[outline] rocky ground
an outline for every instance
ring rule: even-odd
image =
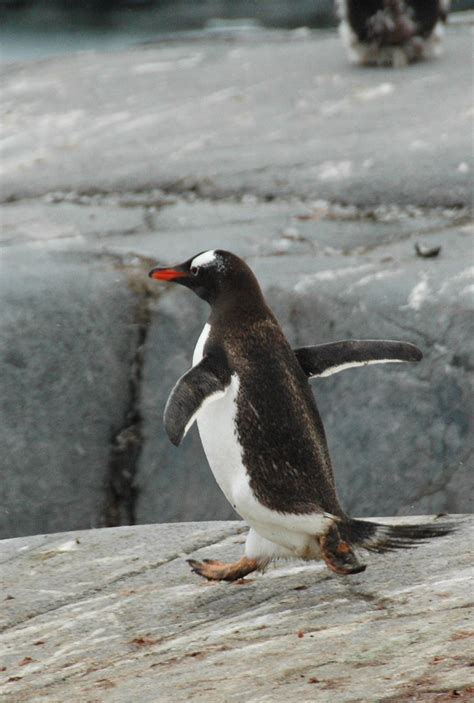
[[[471,26],[459,23],[448,29],[444,58],[398,71],[351,68],[333,32],[254,33],[231,41],[166,42],[120,53],[79,55],[3,68],[1,112],[3,119],[0,350],[0,440],[2,447],[0,534],[10,536],[119,524],[231,518],[232,513],[212,481],[195,430],[179,450],[168,444],[160,419],[168,391],[190,362],[193,346],[206,316],[205,305],[186,292],[147,281],[146,272],[156,261],[174,263],[210,247],[228,248],[245,257],[258,275],[269,300],[294,346],[350,337],[406,339],[419,345],[426,356],[420,365],[358,370],[314,382],[344,504],[354,514],[389,514],[471,510],[468,474],[472,457],[469,372],[472,368],[472,169],[470,124],[472,120]],[[442,249],[436,258],[419,258],[414,244]]]
[[[285,563],[241,584],[211,584],[190,572],[185,557],[235,559],[241,554],[244,527],[238,522],[142,526],[68,533],[6,540],[0,543],[0,563],[5,575],[2,585],[2,619],[0,641],[1,679],[0,690],[6,702],[103,703],[211,701],[215,703],[300,701],[316,703],[331,700],[354,703],[471,700],[474,690],[472,651],[472,596],[467,585],[472,579],[473,519],[457,518],[460,532],[414,550],[367,557],[368,571],[351,577],[336,577],[321,564]]]

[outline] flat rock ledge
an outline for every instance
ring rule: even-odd
[[[191,573],[185,558],[235,559],[242,551],[246,528],[241,522],[167,524],[82,531],[4,540],[0,545],[2,578],[1,673],[0,695],[5,701],[63,703],[215,701],[424,701],[471,700],[474,694],[472,592],[473,517],[455,516],[459,528],[456,533],[405,552],[367,556],[367,572],[351,577],[335,577],[321,563],[285,562],[242,584],[210,584]],[[428,518],[398,518],[383,521],[418,522]]]

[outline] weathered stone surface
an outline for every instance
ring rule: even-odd
[[[443,261],[421,259],[413,255],[413,242],[409,239],[379,248],[375,246],[367,253],[350,257],[350,261],[320,262],[314,272],[279,290],[274,286],[275,308],[286,322],[292,338],[300,345],[310,343],[343,338],[373,338],[404,339],[420,346],[425,356],[420,364],[359,369],[313,383],[328,433],[329,442],[344,503],[351,513],[371,514],[375,508],[383,514],[472,510],[472,496],[469,489],[473,453],[471,400],[473,359],[468,351],[473,333],[472,290],[468,280],[473,271],[464,265],[472,242],[470,231],[461,227],[425,236],[422,241],[434,245],[444,244]]]
[[[77,253],[62,251],[46,251],[40,247],[20,245],[6,248],[2,254],[0,283],[2,306],[0,317],[0,434],[1,453],[0,509],[0,535],[7,536],[56,531],[67,525],[74,529],[100,525],[104,506],[111,441],[126,418],[130,367],[135,352],[138,298],[128,287],[126,275],[116,269],[113,262]]]
[[[206,41],[184,44],[167,43],[120,53],[85,54],[25,65],[12,65],[3,70],[2,98],[4,144],[2,189],[4,199],[72,189],[88,192],[163,187],[213,194],[248,192],[271,197],[292,194],[369,205],[389,202],[424,205],[467,205],[472,188],[470,138],[472,78],[470,60],[471,35],[469,26],[457,25],[448,29],[444,59],[417,65],[406,71],[379,70],[366,71],[349,66],[335,32],[283,35],[259,34],[243,43]]]
[[[343,702],[472,700],[472,660],[472,555],[473,519],[461,519],[458,533],[406,552],[369,556],[367,572],[351,577],[336,577],[319,563],[284,563],[242,584],[210,584],[189,572],[185,557],[233,559],[241,553],[244,536],[242,523],[203,523],[133,527],[68,533],[0,542],[2,577],[1,691],[5,701],[20,703],[33,700],[51,703],[103,703],[211,701],[215,703],[277,701]]]

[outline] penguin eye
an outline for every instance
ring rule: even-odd
[[[194,266],[193,265],[190,269],[191,274],[194,276],[196,276],[198,273],[198,267]]]

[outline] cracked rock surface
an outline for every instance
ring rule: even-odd
[[[104,500],[104,476],[109,460],[111,439],[120,426],[128,401],[128,378],[136,341],[136,297],[127,289],[127,277],[112,265],[89,254],[60,250],[30,249],[19,244],[2,251],[1,269],[2,311],[0,318],[1,393],[0,399],[2,459],[2,479],[0,483],[0,534],[33,534],[39,531],[58,531],[69,525],[72,529],[97,525]]]
[[[211,584],[190,573],[186,557],[232,560],[241,554],[245,528],[239,521],[127,527],[21,538],[0,542],[0,561],[3,572],[0,653],[2,663],[0,690],[4,700],[19,703],[30,701],[108,703],[198,701],[306,701],[401,701],[470,700],[472,695],[472,597],[467,586],[472,577],[473,519],[458,517],[459,532],[405,552],[367,556],[368,571],[351,577],[335,577],[321,563],[283,562],[243,584]],[[421,521],[425,518],[398,518],[396,522]]]
[[[334,33],[261,35],[258,40],[171,42],[119,53],[81,55],[35,63],[3,66],[2,111],[5,136],[2,166],[0,359],[1,537],[119,524],[235,518],[210,475],[195,428],[178,450],[167,441],[162,425],[162,411],[170,389],[188,366],[208,307],[187,292],[148,281],[146,273],[155,262],[174,263],[208,248],[227,248],[248,259],[292,344],[298,346],[347,338],[399,338],[419,344],[425,356],[422,363],[356,370],[313,383],[327,432],[341,498],[348,512],[361,515],[472,510],[468,473],[472,463],[472,246],[470,131],[471,70],[465,57],[470,46],[470,28],[461,24],[448,30],[445,58],[401,71],[364,71],[348,65]],[[422,258],[415,254],[415,243],[427,249],[442,246],[438,257]]]

